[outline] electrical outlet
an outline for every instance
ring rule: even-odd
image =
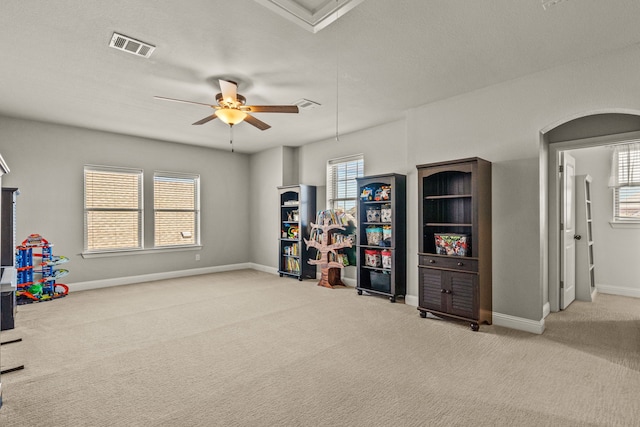
[[[200,261],[200,254],[195,254],[195,259],[196,261]]]

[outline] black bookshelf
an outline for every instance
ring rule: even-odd
[[[280,212],[279,216],[280,226],[279,249],[279,268],[278,272],[280,276],[294,277],[301,281],[306,278],[311,279],[316,279],[316,267],[308,264],[309,256],[314,256],[316,252],[306,250],[304,239],[308,239],[311,231],[310,223],[314,220],[316,212],[316,186],[296,185],[278,187],[280,203]]]
[[[357,292],[361,295],[365,292],[389,297],[390,302],[395,302],[397,297],[405,297],[406,287],[406,176],[398,174],[385,174],[358,178],[357,183],[359,194],[358,206],[357,249]]]

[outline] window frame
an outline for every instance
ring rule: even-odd
[[[154,218],[153,237],[154,243],[153,247],[159,249],[185,248],[192,247],[200,247],[201,238],[200,227],[200,196],[201,186],[199,174],[178,172],[160,171],[154,171],[153,178],[153,210]],[[194,231],[193,242],[183,244],[157,245],[158,233],[158,221],[156,220],[158,212],[193,212],[194,216],[193,233]],[[165,208],[156,208],[156,188],[155,186],[157,177],[172,179],[193,181],[194,185],[194,194],[193,209]]]
[[[362,153],[354,155],[331,159],[327,160],[327,174],[326,178],[327,182],[326,199],[326,203],[327,209],[337,210],[336,203],[353,202],[354,208],[357,208],[358,192],[357,184],[355,179],[364,176],[364,156]],[[355,177],[340,180],[336,178],[337,168],[344,165],[347,173],[352,163],[355,163],[356,173]],[[341,182],[345,182],[347,186],[349,181],[353,181],[355,185],[353,187],[353,197],[349,196],[345,197],[338,197],[339,190],[338,187]],[[345,192],[349,191],[345,186]],[[353,216],[356,217],[355,212]]]
[[[93,254],[118,253],[144,250],[144,173],[143,169],[96,165],[85,165],[83,169],[83,229],[83,254]],[[138,208],[88,208],[87,205],[87,172],[92,173],[107,173],[125,175],[134,175],[138,177],[137,188],[138,195],[137,200],[138,204]],[[89,212],[138,212],[137,246],[130,246],[114,247],[95,249],[89,249]]]
[[[621,191],[635,190],[640,194],[640,144],[636,141],[631,141],[626,143],[617,145],[613,147],[610,185],[612,188],[612,218],[611,225],[640,225],[640,215],[636,217],[630,216],[623,216],[620,212],[625,203],[621,202]]]

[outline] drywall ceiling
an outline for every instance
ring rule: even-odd
[[[321,31],[311,32],[256,1],[202,0],[110,0],[66,0],[62,2],[6,0],[0,1],[0,114],[208,147],[229,149],[229,128],[217,119],[199,127],[190,124],[212,113],[209,107],[158,101],[154,95],[214,104],[218,77],[236,80],[249,105],[290,104],[305,97],[322,105],[299,114],[255,114],[273,127],[263,132],[243,122],[234,128],[235,151],[256,152],[279,145],[296,146],[333,137],[337,131],[344,134],[403,118],[408,109],[550,68],[630,46],[640,41],[640,1],[565,0],[545,9],[546,0],[364,0]],[[114,31],[156,46],[148,60],[108,46]]]

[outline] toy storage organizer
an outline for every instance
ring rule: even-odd
[[[68,292],[68,285],[57,283],[56,280],[67,275],[69,270],[54,267],[60,264],[68,262],[68,258],[63,256],[52,256],[52,245],[47,240],[36,234],[32,234],[16,248],[17,290],[16,295],[18,304],[46,301],[66,296]],[[40,258],[40,262],[34,263],[34,258]],[[41,251],[34,253],[34,249]]]

